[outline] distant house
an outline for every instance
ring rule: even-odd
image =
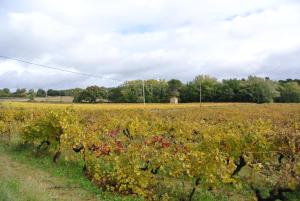
[[[178,104],[178,98],[176,97],[171,97],[170,99],[170,103],[173,104]]]

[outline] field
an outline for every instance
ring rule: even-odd
[[[72,103],[74,98],[75,97],[69,96],[50,96],[46,97],[35,97],[34,100],[36,102],[40,102],[57,103]],[[28,98],[24,98],[10,97],[0,98],[0,102],[28,102],[31,100]]]
[[[300,104],[250,104],[228,103],[180,104],[176,105],[166,104],[58,104],[36,103],[14,103],[6,102],[0,104],[0,130],[3,158],[13,155],[17,158],[26,155],[26,160],[18,160],[26,164],[29,160],[38,163],[50,159],[52,164],[57,164],[52,169],[61,168],[63,172],[72,172],[73,179],[79,177],[91,185],[87,190],[96,188],[91,193],[108,195],[105,199],[101,196],[101,200],[181,200],[257,200],[261,201],[290,200],[294,201],[299,200],[300,194]],[[3,187],[18,181],[12,180],[4,181],[0,181]],[[1,194],[7,192],[0,187]],[[50,168],[42,166],[38,164],[39,168]],[[65,200],[75,200],[70,198]]]

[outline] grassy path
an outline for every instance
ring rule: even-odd
[[[51,155],[45,154],[38,157],[34,156],[31,146],[22,145],[17,143],[13,143],[9,146],[5,141],[0,139],[0,201],[72,201],[140,201],[144,200],[133,196],[122,196],[115,193],[105,192],[94,185],[83,175],[82,170],[83,164],[79,162],[69,162],[61,159],[57,165],[53,163]]]
[[[80,187],[75,185],[71,185],[64,181],[64,179],[60,177],[54,177],[49,173],[45,171],[29,165],[18,162],[19,161],[12,160],[10,156],[4,153],[0,153],[0,201],[41,201],[48,200],[79,201],[90,201],[97,200],[95,196],[92,193],[80,188]]]

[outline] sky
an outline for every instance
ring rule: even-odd
[[[153,0],[27,0],[0,0],[0,56],[6,56],[77,72],[91,74],[100,78],[94,78],[47,69],[18,62],[0,58],[0,88],[51,88],[55,89],[62,88],[85,87],[89,85],[113,86],[120,85],[124,80],[143,79],[168,79],[175,78],[186,82],[201,74],[208,74],[220,80],[228,78],[242,78],[252,75],[267,77],[277,80],[289,78],[300,79],[300,0]]]

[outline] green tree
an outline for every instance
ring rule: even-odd
[[[32,101],[33,101],[36,95],[34,89],[30,89],[28,92],[28,98]]]
[[[96,98],[96,100],[98,99],[99,101],[103,101],[108,98],[108,92],[106,88],[97,86],[96,85],[94,86],[90,86],[85,89]]]
[[[47,95],[50,96],[61,96],[62,95],[60,91],[58,90],[49,89],[47,92]]]
[[[9,95],[10,93],[10,89],[6,88],[4,88],[3,91],[7,94]]]
[[[111,102],[118,103],[125,102],[122,92],[120,87],[115,87],[117,88],[112,88],[108,89],[108,98]]]
[[[251,102],[262,103],[268,103],[273,102],[274,99],[279,96],[279,93],[277,89],[278,87],[275,82],[274,82],[271,80],[254,76],[249,76],[247,81],[246,84],[246,90],[249,96]]]
[[[36,96],[39,97],[46,97],[46,91],[42,89],[38,89],[36,93]]]
[[[220,85],[220,84],[217,80],[217,79],[208,75],[199,75],[194,79],[194,83],[200,91],[200,85],[201,83],[202,96],[202,100],[205,101],[213,101],[217,100],[217,96],[218,88]]]
[[[142,80],[135,80],[131,81],[127,81],[122,85],[120,86],[121,90],[121,93],[125,102],[134,103],[139,102],[143,102],[142,84]]]
[[[13,93],[13,96],[16,97],[26,97],[27,95],[27,90],[24,88],[20,89],[19,87],[16,91],[16,92]]]
[[[81,103],[85,102],[90,103],[95,103],[97,99],[97,98],[91,91],[87,90],[84,90],[79,93],[75,95],[73,102]]]
[[[168,83],[164,80],[156,80],[153,79],[145,81],[145,92],[146,102],[151,103],[168,102],[168,93],[167,95],[168,89]]]
[[[180,90],[180,98],[181,102],[186,102],[184,103],[193,102],[198,102],[199,100],[199,89],[195,83],[193,82],[189,82],[186,84],[184,84]]]
[[[219,101],[228,102],[238,102],[242,101],[241,97],[242,81],[237,79],[231,79],[225,80],[225,78],[222,82],[222,83],[219,88],[217,95]]]
[[[4,89],[0,89],[0,97],[8,97],[10,95],[9,88],[8,90]]]
[[[300,85],[296,82],[289,82],[281,84],[281,85],[279,89],[280,90],[280,94],[279,101],[282,102],[290,102],[299,103],[300,101]]]
[[[180,80],[174,79],[172,79],[168,81],[168,93],[169,97],[179,97],[180,95],[180,90],[182,86],[182,82]]]
[[[76,96],[74,95],[78,94],[84,90],[80,88],[72,88],[74,89],[69,89],[63,90],[65,96]]]

